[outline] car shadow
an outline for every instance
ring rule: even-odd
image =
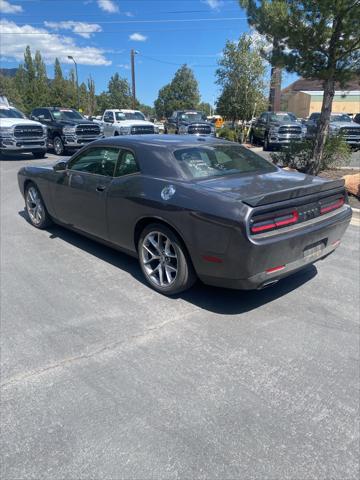
[[[273,301],[290,293],[309,281],[318,274],[315,265],[311,265],[265,289],[247,291],[226,289],[208,286],[199,281],[189,290],[171,298],[179,298],[210,312],[228,315],[235,315],[248,312]],[[49,234],[49,239],[59,239],[96,257],[130,274],[138,281],[144,285],[148,286],[139,267],[137,259],[120,251],[97,242],[69,229],[54,224],[46,230]],[[20,211],[19,215],[30,223],[25,211]]]
[[[4,161],[21,162],[32,160],[34,161],[39,160],[43,160],[41,161],[48,159],[48,153],[42,158],[38,158],[34,157],[31,153],[22,153],[6,154],[2,153],[0,156],[0,161]]]

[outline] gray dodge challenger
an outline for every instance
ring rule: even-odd
[[[67,161],[60,161],[50,166],[25,166],[18,173],[19,185],[30,221],[36,228],[46,228],[54,222],[77,231],[138,258],[144,276],[149,285],[163,294],[172,295],[188,289],[198,278],[207,284],[238,289],[259,289],[275,283],[284,277],[332,253],[338,245],[351,219],[351,211],[342,181],[329,181],[322,178],[282,170],[253,152],[235,143],[208,137],[146,135],[108,138],[93,142],[76,153]]]

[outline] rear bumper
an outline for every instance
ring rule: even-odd
[[[351,209],[347,204],[343,211],[308,227],[259,241],[237,242],[233,239],[225,255],[220,258],[221,262],[214,264],[203,264],[201,271],[197,271],[199,277],[204,283],[215,286],[234,289],[259,289],[276,282],[289,275],[330,255],[339,245],[342,237],[351,219]],[[324,246],[321,250],[311,251],[307,248],[320,243]]]

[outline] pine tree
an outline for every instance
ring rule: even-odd
[[[51,84],[51,100],[52,106],[67,106],[66,104],[68,100],[67,90],[66,86],[66,82],[64,78],[59,60],[56,57],[54,67],[54,78]]]
[[[95,83],[91,76],[90,76],[87,83],[88,93],[87,111],[89,115],[94,115],[96,111],[96,100]]]
[[[120,77],[119,73],[115,73],[110,79],[108,86],[108,93],[109,101],[113,108],[119,108],[117,109],[126,108],[131,108],[132,103],[132,99],[131,95],[130,86],[128,82],[125,78]]]
[[[41,105],[47,105],[49,98],[49,81],[47,77],[46,66],[42,59],[40,51],[36,51],[34,59],[35,79],[35,92],[36,106]]]

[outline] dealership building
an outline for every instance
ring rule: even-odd
[[[292,112],[299,118],[307,118],[312,112],[320,112],[323,99],[323,88],[321,80],[299,79],[288,86],[281,91],[281,100],[282,110]],[[360,77],[347,83],[346,88],[340,88],[340,85],[336,85],[335,95],[333,100],[332,113],[338,113],[355,114],[360,112]]]

